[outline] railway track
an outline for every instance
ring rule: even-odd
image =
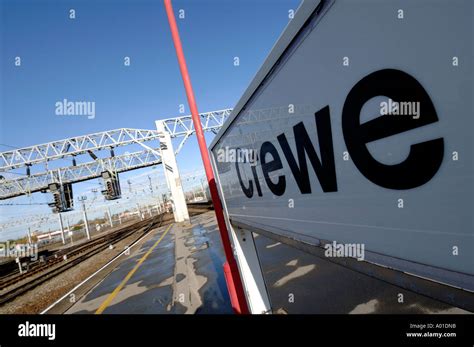
[[[131,226],[130,226],[119,229],[112,233],[100,237],[91,241],[62,250],[56,252],[52,255],[46,258],[44,262],[37,262],[30,264],[30,269],[22,274],[18,272],[4,277],[0,279],[0,290],[1,290],[28,277],[30,277],[64,261],[63,256],[65,256],[69,259],[74,257],[106,242],[111,243],[117,242],[123,234],[125,237],[138,228],[142,228],[145,224],[143,222],[139,222]]]
[[[0,292],[5,291],[0,294],[0,305],[10,301],[75,266],[106,249],[111,245],[115,244],[128,237],[133,233],[137,233],[137,237],[131,242],[133,243],[155,228],[161,226],[166,222],[172,219],[172,214],[165,213],[150,220],[141,221],[108,234],[88,242],[55,252],[42,263],[35,263],[30,270],[22,274],[16,274],[0,278]],[[190,216],[213,210],[212,203],[190,203],[188,206]],[[16,283],[18,286],[12,288]],[[30,281],[25,281],[30,277]],[[11,289],[5,290],[10,287]]]
[[[155,228],[159,227],[173,218],[171,214],[166,213],[149,220],[141,221],[129,226],[125,227],[106,235],[101,236],[91,241],[62,250],[56,252],[46,259],[44,263],[39,263],[34,264],[32,269],[22,274],[16,274],[4,277],[0,279],[0,306],[46,282],[52,278],[64,272],[106,249],[111,245],[115,244],[128,237],[133,233],[137,233],[137,237],[131,242],[133,243]],[[192,203],[188,204],[189,213],[191,216],[205,212],[213,209],[212,203]],[[29,277],[32,280],[26,281]],[[18,284],[23,281],[26,283]]]
[[[81,253],[92,247],[108,240],[110,241],[119,234],[123,233],[127,233],[136,229],[143,227],[145,222],[141,221],[132,225],[125,226],[111,233],[101,236],[90,241],[73,246],[70,246],[64,249],[56,251],[52,254],[41,261],[36,261],[28,264],[28,269],[23,273],[21,275],[18,269],[4,276],[0,277],[0,291],[12,284],[15,283],[42,271],[50,267],[63,261],[63,256],[65,255],[69,258]]]
[[[141,222],[139,226],[135,225],[129,227],[118,231],[113,234],[105,235],[100,238],[74,248],[71,252],[65,250],[61,256],[55,257],[53,261],[48,262],[32,271],[23,274],[3,281],[0,285],[0,290],[3,290],[14,284],[40,273],[41,275],[33,278],[29,281],[3,292],[0,297],[0,305],[10,301],[75,266],[108,248],[111,244],[115,244],[141,229],[132,243],[142,237],[153,229],[160,226],[165,222],[170,220],[172,216],[163,214],[159,217],[155,217],[152,221]],[[62,255],[67,255],[67,260],[63,260]]]

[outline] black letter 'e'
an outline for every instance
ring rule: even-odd
[[[429,96],[423,87],[415,78],[404,72],[393,69],[384,69],[372,73],[360,80],[350,91],[344,104],[342,115],[342,128],[347,149],[357,168],[367,179],[382,187],[396,190],[411,189],[427,183],[437,172],[442,162],[444,153],[444,140],[440,138],[411,145],[410,152],[406,160],[398,164],[392,165],[385,165],[374,159],[368,150],[366,144],[373,141],[436,122],[438,118],[433,104]],[[385,96],[397,102],[420,102],[420,116],[418,120],[408,116],[384,115],[360,125],[360,113],[365,103],[372,98],[379,96]]]
[[[280,157],[274,145],[270,142],[267,141],[262,144],[260,151],[261,165],[264,177],[268,187],[274,195],[280,196],[284,194],[286,187],[286,181],[285,176],[278,176],[278,180],[277,183],[273,183],[269,176],[269,173],[281,169],[283,166]],[[267,162],[266,158],[266,154],[270,154],[274,159],[268,162]]]

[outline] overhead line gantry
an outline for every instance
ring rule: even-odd
[[[105,171],[112,171],[118,173],[162,164],[162,151],[165,145],[161,140],[167,133],[171,139],[180,138],[179,144],[174,152],[175,156],[180,152],[186,142],[195,132],[190,114],[178,117],[155,121],[160,130],[137,129],[125,128],[95,133],[7,151],[0,153],[0,173],[19,168],[27,167],[26,175],[13,178],[4,178],[0,180],[0,200],[7,199],[36,192],[48,190],[49,185],[53,183],[70,184],[101,177],[101,173]],[[217,132],[230,114],[231,109],[200,113],[204,131]],[[72,157],[72,165],[53,169],[49,169],[31,174],[30,167],[35,165],[46,164],[55,160],[68,158]],[[143,146],[144,150],[118,155],[114,155],[113,148],[136,144]],[[89,154],[94,160],[89,162],[76,164],[75,157],[83,154]],[[110,149],[110,155],[104,158],[98,158],[94,152]],[[145,143],[153,140],[159,140],[161,145],[156,148],[149,147]]]

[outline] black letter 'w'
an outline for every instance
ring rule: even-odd
[[[318,136],[321,156],[321,162],[319,159],[303,123],[303,122],[296,124],[293,128],[298,159],[297,163],[290,148],[287,140],[285,134],[282,134],[277,137],[281,147],[295,179],[302,194],[310,194],[311,190],[306,159],[307,154],[324,192],[333,192],[337,191],[337,184],[335,168],[334,155],[330,118],[329,105],[315,113],[316,128]]]

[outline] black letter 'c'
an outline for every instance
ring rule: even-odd
[[[253,194],[253,187],[252,180],[249,180],[249,185],[248,189],[247,186],[246,188],[242,180],[241,174],[239,168],[239,160],[236,160],[235,164],[238,178],[241,188],[244,193],[247,197],[248,198],[252,198]]]

